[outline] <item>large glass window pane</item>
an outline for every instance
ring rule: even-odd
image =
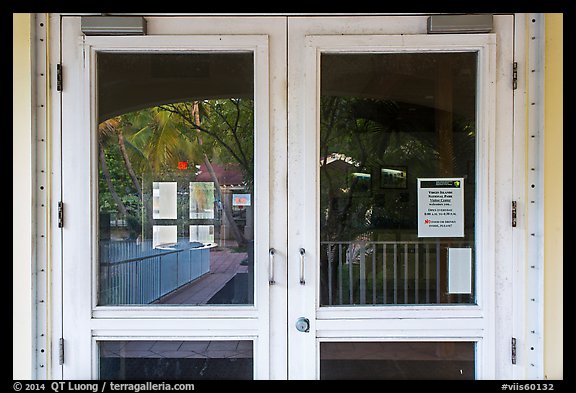
[[[254,57],[252,52],[183,52],[173,53],[151,52],[103,52],[97,53],[98,170],[99,244],[98,264],[99,280],[98,305],[124,305],[171,304],[204,305],[253,304],[253,245],[254,237],[253,218],[254,160],[254,126],[253,121]],[[240,206],[231,203],[234,194],[248,195],[247,204]]]
[[[412,380],[422,379],[431,380],[475,379],[475,342],[321,342],[320,347],[320,379],[362,380],[379,379]]]
[[[325,53],[321,55],[320,142],[320,209],[321,275],[321,306],[354,305],[437,304],[476,303],[474,272],[475,227],[477,54],[473,52],[421,53]]]
[[[253,379],[253,341],[171,341],[99,341],[99,378],[106,380],[249,380]]]

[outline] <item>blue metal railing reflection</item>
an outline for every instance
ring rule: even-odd
[[[186,239],[180,239],[178,243],[170,247],[154,248],[151,241],[138,242],[134,240],[116,241],[100,241],[100,249],[99,280],[100,284],[98,301],[98,305],[133,305],[154,303],[167,294],[202,276],[210,271],[210,249],[216,245],[196,242],[190,242]]]
[[[325,257],[326,293],[321,305],[408,304],[443,304],[440,281],[446,282],[447,273],[441,274],[442,261],[441,254],[446,255],[447,247],[461,247],[474,248],[474,241],[439,240],[433,241],[343,241],[321,242],[320,251]],[[474,302],[474,295],[456,295],[453,303],[467,303]]]

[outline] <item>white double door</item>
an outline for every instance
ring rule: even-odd
[[[65,209],[62,245],[63,338],[66,344],[62,374],[65,379],[128,378],[221,378],[288,379],[350,378],[510,378],[511,288],[502,285],[511,275],[509,215],[499,214],[508,208],[512,173],[512,16],[495,16],[491,34],[426,34],[427,16],[297,17],[147,17],[147,36],[84,36],[80,17],[62,17],[62,199]],[[147,155],[148,171],[135,174],[141,192],[121,193],[131,181],[121,168],[120,133],[124,136],[134,168],[137,154],[145,153],[170,117],[183,138],[177,147],[167,148],[181,171],[150,172],[157,155]],[[111,249],[132,242],[140,247],[140,253],[113,258]],[[130,205],[140,216],[135,236],[128,235]],[[129,213],[111,217],[109,211],[119,211],[113,189]],[[220,290],[233,281],[241,300]],[[192,195],[209,195],[209,203],[203,206]],[[230,231],[233,225],[244,231],[240,239]],[[193,287],[193,297],[183,298],[186,287]],[[225,176],[236,167],[236,183]],[[144,110],[151,121],[139,124]],[[238,239],[248,240],[242,252]],[[205,265],[192,267],[204,257]]]

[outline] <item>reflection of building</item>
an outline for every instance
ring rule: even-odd
[[[212,162],[212,167],[220,185],[222,195],[221,204],[223,205],[218,207],[219,209],[230,208],[234,218],[235,224],[244,231],[244,236],[248,239],[253,239],[253,210],[251,205],[234,204],[232,199],[234,194],[244,193],[248,192],[244,186],[245,182],[244,176],[238,164],[230,164],[220,165]],[[233,239],[230,229],[230,224],[224,214],[221,214],[220,228],[215,229],[220,232],[219,237],[222,240]],[[211,182],[213,179],[205,164],[201,164],[198,170],[195,181],[200,182]]]

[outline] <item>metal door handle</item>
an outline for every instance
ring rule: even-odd
[[[270,248],[269,251],[269,283],[270,285],[274,285],[275,284],[274,275],[274,260],[275,250],[274,248]]]
[[[304,270],[304,260],[305,250],[304,248],[300,248],[299,253],[300,251],[300,283],[301,285],[305,285]]]

